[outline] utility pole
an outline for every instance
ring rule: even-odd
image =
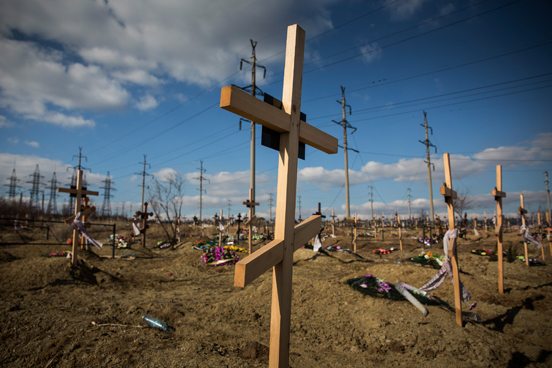
[[[200,181],[200,187],[198,190],[200,191],[199,198],[199,219],[201,223],[202,221],[202,196],[204,191],[206,195],[206,190],[203,189],[203,180],[205,180],[209,181],[210,180],[203,177],[203,173],[207,172],[206,171],[206,169],[203,169],[203,161],[200,161],[200,168],[198,168],[200,171],[200,175],[198,178],[194,178]]]
[[[252,48],[252,55],[250,61],[246,59],[241,59],[240,64],[240,70],[242,70],[243,64],[244,62],[251,65],[252,70],[252,74],[251,85],[240,89],[246,90],[250,89],[250,93],[254,96],[259,95],[263,95],[262,91],[256,87],[256,68],[259,67],[264,69],[264,74],[263,78],[267,77],[266,76],[266,68],[263,66],[257,63],[256,57],[255,50],[257,43],[256,41],[250,40]],[[255,133],[256,135],[255,122],[250,120],[251,126],[251,147],[250,170],[250,184],[251,194],[252,198],[248,199],[252,202],[255,202]],[[241,121],[249,121],[246,119],[240,118],[240,131],[241,129]],[[252,207],[252,214],[255,215],[255,209],[256,208]]]
[[[271,224],[272,220],[272,209],[273,197],[273,193],[269,193],[269,221]]]
[[[141,211],[139,212],[144,212],[144,195],[146,186],[145,185],[145,177],[148,176],[152,176],[152,175],[146,172],[146,166],[147,164],[149,169],[152,166],[146,163],[146,159],[147,155],[145,153],[144,156],[144,161],[139,164],[143,164],[143,171],[138,173],[134,173],[137,175],[142,175],[143,180],[142,181],[142,186],[141,205]]]
[[[298,196],[298,204],[299,217],[298,219],[300,223],[302,221],[301,214],[301,196]]]
[[[346,218],[349,219],[350,217],[350,205],[349,184],[348,161],[347,135],[347,128],[354,129],[351,135],[357,130],[349,124],[346,119],[346,107],[349,107],[350,116],[352,114],[352,110],[351,106],[346,104],[345,95],[345,87],[341,86],[342,93],[342,97],[341,101],[337,100],[338,103],[342,105],[342,122],[332,121],[335,123],[343,126],[344,138],[344,146],[343,144],[344,152],[345,178],[346,196]]]
[[[372,186],[369,186],[370,190],[370,195],[371,211],[371,217],[370,221],[372,221],[374,216],[373,215],[373,203],[372,190]]]
[[[430,220],[432,224],[434,221],[434,210],[433,199],[432,186],[431,169],[431,165],[429,148],[430,146],[435,148],[435,153],[437,153],[437,148],[429,141],[428,136],[428,128],[431,130],[431,134],[433,135],[433,131],[431,127],[428,127],[427,121],[427,112],[424,111],[424,124],[419,124],[425,128],[425,137],[426,137],[425,141],[418,141],[426,146],[427,160],[426,162],[427,164],[429,183],[430,208],[431,216]]]
[[[548,206],[548,217],[551,218],[552,218],[551,214],[550,197],[549,183],[548,179],[548,175],[547,171],[544,172],[545,176],[545,180],[547,196]]]
[[[408,213],[409,221],[411,221],[411,201],[410,188],[408,188]]]

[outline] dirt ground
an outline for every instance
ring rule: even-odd
[[[0,331],[1,337],[0,366],[8,367],[267,367],[268,359],[272,272],[267,272],[244,289],[233,287],[234,266],[208,267],[199,262],[202,251],[191,248],[193,237],[175,249],[152,249],[162,233],[152,225],[147,248],[134,244],[131,249],[117,250],[116,254],[136,253],[136,259],[109,259],[111,246],[80,253],[86,265],[73,270],[68,259],[42,257],[49,253],[70,250],[70,246],[53,240],[45,241],[45,230],[27,231],[25,245],[10,227],[0,231]],[[425,317],[407,301],[396,301],[364,295],[350,288],[344,281],[358,275],[371,274],[392,283],[400,281],[419,288],[432,278],[437,271],[405,260],[422,252],[422,244],[411,238],[422,235],[412,230],[403,235],[403,250],[380,256],[373,253],[373,249],[399,247],[398,236],[387,230],[384,242],[368,237],[358,238],[358,256],[332,251],[329,256],[301,248],[295,254],[291,326],[290,365],[295,368],[312,367],[552,367],[552,266],[528,267],[520,260],[504,264],[505,294],[497,293],[497,262],[470,253],[477,248],[496,249],[496,239],[492,232],[481,232],[481,238],[459,239],[459,261],[464,272],[460,277],[478,304],[474,310],[482,319],[481,323],[469,322],[463,327],[456,326],[454,313],[439,306],[428,306],[429,314]],[[338,229],[338,237],[325,239],[323,247],[336,244],[351,249],[351,240],[345,229]],[[447,279],[433,294],[454,306],[452,283]],[[154,316],[170,325],[168,332],[149,327],[140,319],[144,314]],[[523,251],[519,236],[513,231],[505,234],[505,249],[512,245]],[[105,243],[109,232],[91,229],[91,236]],[[443,255],[442,242],[426,250]],[[550,243],[544,241],[546,260],[551,262]],[[530,253],[541,259],[540,251],[529,246]],[[119,234],[127,236],[130,230],[126,229]],[[56,236],[69,236],[67,231]]]

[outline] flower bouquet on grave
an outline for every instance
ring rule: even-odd
[[[228,250],[236,252],[249,253],[245,248],[243,248],[235,246],[224,246],[223,248]]]
[[[444,260],[445,256],[441,256],[428,252],[423,252],[417,257],[407,258],[406,261],[413,262],[421,265],[427,267],[431,267],[436,269],[440,269]]]
[[[546,263],[536,259],[529,258],[529,265],[532,266],[546,266]],[[521,255],[520,255],[515,258],[519,259],[524,262],[526,261],[525,256]]]
[[[197,240],[192,243],[192,248],[197,250],[201,250],[208,249],[210,246],[210,244],[208,244],[205,242],[201,240]]]
[[[43,256],[44,257],[67,257],[70,252],[62,251],[60,252],[53,252]]]
[[[170,242],[160,241],[159,241],[155,247],[161,249],[166,249],[171,247],[171,243]]]
[[[201,257],[201,261],[205,266],[211,266],[232,265],[236,263],[241,259],[237,256],[235,252],[228,249],[224,249],[223,247],[213,247],[204,250],[205,253]]]
[[[347,280],[347,284],[354,289],[364,294],[376,297],[387,298],[393,300],[403,300],[404,296],[396,290],[394,285],[372,275],[366,275],[364,276]],[[419,302],[426,304],[438,304],[429,294],[415,288],[406,286],[402,287],[415,297]]]
[[[470,251],[473,254],[483,256],[491,256],[495,254],[496,252],[496,251],[485,249],[478,249]],[[503,252],[504,255],[506,255],[506,252]]]

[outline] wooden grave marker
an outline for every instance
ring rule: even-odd
[[[485,210],[484,213],[484,231],[487,232],[487,218]]]
[[[548,230],[548,239],[550,250],[551,256],[552,254],[552,243],[550,239],[552,238],[550,229],[551,225],[550,223],[548,211],[547,213],[546,211],[547,232]]]
[[[305,36],[305,32],[297,25],[288,26],[282,104],[283,110],[259,100],[234,86],[224,87],[221,92],[221,107],[280,133],[279,160],[277,187],[276,222],[274,240],[260,250],[248,256],[236,264],[235,279],[235,286],[245,287],[269,269],[273,267],[273,277],[269,363],[270,367],[289,367],[289,350],[293,260],[293,252],[304,244],[314,235],[320,231],[321,220],[320,216],[312,216],[295,227],[295,207],[297,179],[297,168],[299,141],[327,153],[337,153],[337,139],[300,120],[301,97]]]
[[[89,200],[88,196],[83,199],[84,204],[81,205],[81,212],[83,212],[87,210],[90,206],[88,206]],[[86,245],[86,239],[83,237],[81,237],[81,250],[90,249],[90,247]],[[86,223],[86,221],[88,216],[86,215],[82,215],[82,219],[81,221],[85,227],[86,228],[90,228],[92,224]]]
[[[319,201],[318,206],[318,211],[314,213],[313,214],[313,215],[322,217],[321,218],[321,220],[326,218],[326,216],[324,215],[322,215],[321,208],[321,204]],[[320,235],[320,234],[322,231],[322,229],[321,229],[318,234],[315,235],[311,240],[312,245],[314,246],[315,239],[316,235]],[[322,241],[321,237],[319,240]]]
[[[498,268],[498,288],[500,293],[504,293],[503,276],[503,225],[502,202],[502,198],[506,198],[506,193],[502,191],[502,166],[497,164],[496,171],[496,180],[497,184],[495,188],[491,193],[494,196],[497,203],[497,213],[496,222],[495,233],[497,237],[497,246]]]
[[[241,228],[241,223],[244,221],[241,218],[241,214],[240,212],[237,216],[237,219],[235,221],[237,224],[237,234],[236,245],[239,246],[239,240]]]
[[[542,260],[545,261],[544,247],[544,243],[542,240],[542,226],[540,217],[540,213],[541,212],[537,213],[538,223],[539,241],[541,244]]]
[[[223,247],[222,246],[223,228],[221,228],[222,224],[223,211],[221,208],[220,212],[220,216],[216,214],[214,216],[214,223],[216,228],[217,226],[217,229],[219,233],[219,247]]]
[[[75,195],[76,199],[75,202],[74,215],[63,221],[68,224],[74,221],[77,216],[80,211],[82,216],[86,216],[86,215],[95,211],[95,207],[93,205],[81,213],[81,199],[89,195],[98,196],[100,192],[84,190],[83,187],[83,170],[78,170],[76,188],[58,188],[58,192],[63,193],[68,193],[71,195]],[[75,227],[73,230],[72,247],[72,265],[77,266],[78,239],[79,230]]]
[[[518,212],[519,210],[522,220],[522,225],[524,226],[526,225],[525,216],[526,212],[527,214],[527,210],[524,209],[524,195],[520,193],[520,201],[521,205],[522,206],[518,207]],[[524,242],[524,250],[526,265],[530,266],[529,262],[528,251],[528,247],[526,242]]]
[[[355,213],[353,227],[353,242],[352,240],[353,246],[353,253],[356,254],[357,252],[357,241],[356,243],[357,237],[357,221],[358,223],[357,213]]]
[[[334,209],[332,209],[332,216],[331,214],[332,220],[331,226],[332,228],[332,235],[336,236],[335,235],[335,218],[337,217],[334,212]]]
[[[147,220],[149,216],[155,215],[151,212],[147,212],[148,203],[146,201],[144,204],[144,210],[143,212],[137,211],[135,212],[135,216],[136,218],[140,218],[142,221],[142,226],[140,230],[140,232],[142,235],[142,246],[146,248],[146,236],[147,230],[149,227],[148,223],[147,225]]]
[[[254,207],[259,205],[259,203],[255,202],[252,201],[253,190],[254,189],[250,188],[249,193],[249,199],[246,201],[242,202],[242,204],[247,206],[249,210],[249,214],[248,219],[245,223],[246,224],[243,225],[248,226],[249,235],[248,240],[249,250],[249,254],[253,253],[252,252],[252,226],[257,225],[258,221],[255,215],[253,215],[253,211]]]
[[[400,249],[402,252],[403,248],[402,238],[401,227],[401,220],[400,215],[397,215],[398,221],[398,232],[400,245]]]
[[[449,221],[449,230],[455,230],[454,215],[454,201],[457,197],[457,193],[452,188],[452,184],[450,164],[450,157],[448,153],[445,153],[443,158],[444,162],[445,177],[446,181],[442,187],[440,187],[440,194],[444,196],[447,206]],[[453,285],[455,301],[456,319],[457,324],[462,327],[462,310],[461,306],[460,283],[458,264],[458,259],[456,247],[456,238],[451,238],[448,247],[448,253],[451,259],[453,275]]]

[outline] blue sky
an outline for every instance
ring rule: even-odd
[[[0,178],[4,185],[15,167],[26,197],[29,193],[29,178],[38,163],[44,183],[51,181],[53,171],[64,187],[69,182],[67,167],[78,163],[73,157],[81,146],[90,188],[98,190],[109,171],[115,183],[111,211],[137,209],[139,204],[143,154],[147,155],[148,172],[159,178],[176,170],[186,178],[184,212],[188,217],[199,213],[199,167],[202,160],[206,178],[203,215],[210,216],[231,205],[231,214],[247,212],[242,203],[249,194],[250,130],[245,124],[240,132],[237,116],[219,108],[220,88],[229,84],[250,85],[250,66],[239,69],[239,60],[251,56],[250,38],[257,41],[257,60],[268,69],[265,80],[257,73],[258,86],[268,94],[281,98],[286,26],[296,23],[305,29],[307,39],[303,83],[302,109],[310,123],[343,141],[343,129],[331,121],[341,119],[341,85],[353,110],[347,121],[358,130],[348,136],[349,146],[360,152],[349,151],[351,211],[365,218],[370,215],[369,185],[373,188],[374,213],[408,213],[407,191],[410,187],[412,215],[430,209],[424,141],[423,110],[434,133],[429,138],[438,150],[431,149],[434,202],[437,214],[446,212],[439,189],[444,179],[442,153],[450,152],[454,189],[473,198],[471,213],[492,213],[497,207],[490,193],[496,184],[496,165],[502,163],[506,213],[513,214],[519,204],[519,193],[525,193],[526,206],[533,210],[547,206],[543,171],[552,172],[551,82],[552,28],[550,21],[552,2],[543,0],[483,0],[463,1],[407,0],[378,1],[338,0],[260,2],[256,1],[55,1],[5,0],[0,5]],[[343,149],[331,156],[308,147],[306,160],[299,162],[298,192],[303,219],[315,211],[319,201],[328,216],[333,208],[339,216],[345,215],[344,164]],[[276,193],[277,152],[260,146],[260,127],[257,131],[257,214],[268,217],[268,193]]]

